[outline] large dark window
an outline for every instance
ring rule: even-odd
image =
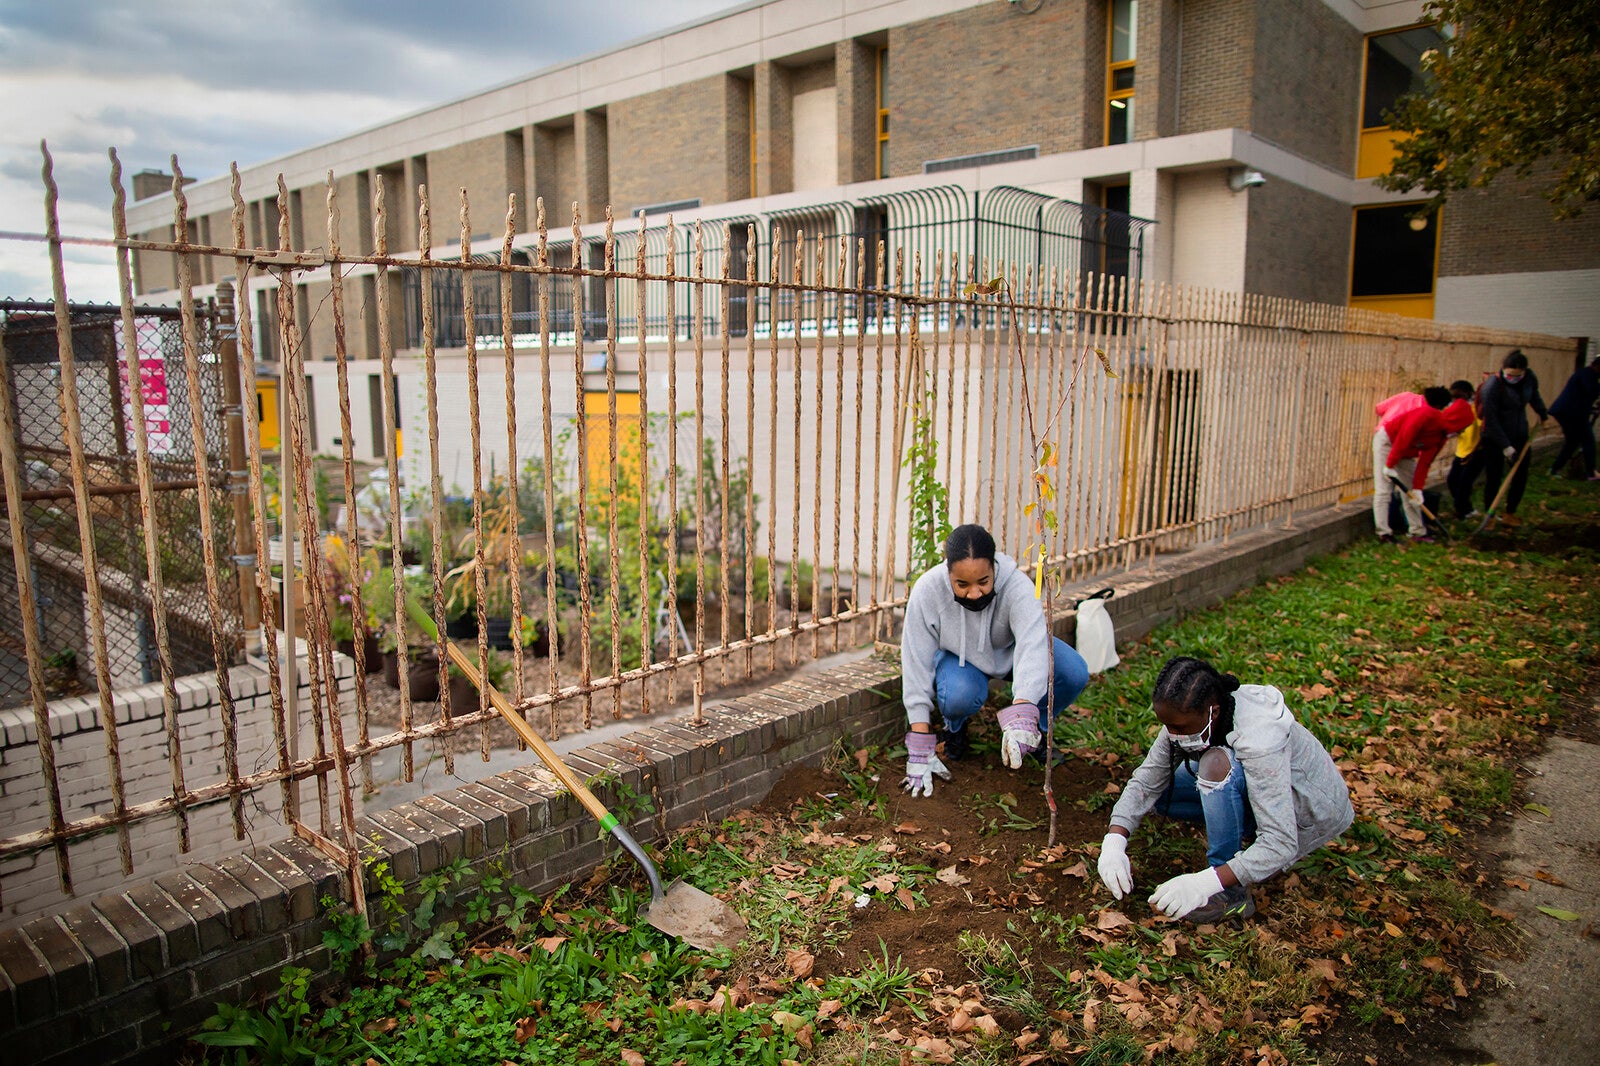
[[[1411,218],[1419,204],[1399,205],[1356,209],[1351,297],[1429,294],[1433,292],[1438,229],[1437,215],[1418,220]]]
[[[1428,83],[1421,58],[1425,52],[1442,47],[1444,39],[1435,27],[1425,26],[1401,31],[1371,36],[1367,40],[1367,65],[1363,101],[1362,128],[1367,129],[1388,126],[1387,114],[1402,95],[1424,89]]]

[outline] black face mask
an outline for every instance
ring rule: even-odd
[[[975,613],[983,611],[991,604],[995,597],[996,591],[993,589],[976,597],[966,598],[955,596],[955,601],[964,608]]]

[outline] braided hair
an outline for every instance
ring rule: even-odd
[[[952,530],[944,545],[944,554],[946,562],[951,565],[969,559],[987,561],[993,566],[996,561],[996,544],[994,538],[984,527],[974,524],[963,524]]]
[[[1152,703],[1161,702],[1170,703],[1192,712],[1205,711],[1215,704],[1219,709],[1211,734],[1212,738],[1225,737],[1234,730],[1234,691],[1240,687],[1240,681],[1234,675],[1223,673],[1206,661],[1188,656],[1174,656],[1165,663],[1156,680],[1152,695]],[[1191,756],[1169,738],[1169,784],[1165,794],[1167,798],[1165,813],[1169,813],[1176,766],[1181,759],[1198,776],[1195,764],[1199,756]]]

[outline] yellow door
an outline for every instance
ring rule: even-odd
[[[276,451],[280,444],[280,421],[278,391],[278,382],[276,378],[259,377],[256,382],[257,416],[261,451]]]
[[[617,476],[618,495],[622,497],[638,496],[640,481],[640,409],[638,393],[619,392],[616,396],[617,416]],[[610,483],[610,430],[607,392],[598,390],[585,392],[585,415],[587,442],[586,468],[591,493],[604,495]]]

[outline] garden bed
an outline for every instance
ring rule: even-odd
[[[1489,902],[1501,875],[1478,841],[1516,810],[1516,767],[1583,692],[1594,658],[1596,493],[1536,477],[1517,537],[1428,546],[1359,545],[1150,635],[1059,720],[1056,735],[1071,759],[1056,771],[1058,845],[1048,849],[1039,770],[1004,771],[985,733],[930,799],[910,800],[896,789],[904,753],[840,744],[825,766],[792,771],[755,810],[677,833],[659,851],[666,872],[727,898],[750,920],[751,935],[734,951],[704,953],[668,940],[637,919],[642,880],[622,856],[553,898],[534,899],[495,875],[463,884],[464,865],[432,874],[419,897],[382,893],[373,907],[384,968],[353,966],[354,990],[321,1008],[293,978],[267,1012],[223,1011],[215,1030],[245,1043],[294,1038],[344,1061],[410,1062],[891,1063],[1392,1062],[1421,1056],[1492,983],[1494,953],[1513,949],[1519,932]],[[1111,801],[1155,730],[1147,695],[1160,663],[1177,652],[1206,656],[1246,681],[1273,683],[1340,762],[1356,803],[1357,822],[1342,839],[1254,892],[1261,913],[1244,927],[1194,927],[1156,915],[1143,899],[1156,883],[1203,861],[1198,831],[1151,820],[1131,845],[1136,891],[1116,904],[1099,884],[1093,866]],[[333,918],[329,948],[351,961],[367,934],[346,915]],[[1536,935],[1579,935],[1554,915]],[[649,812],[649,797],[629,796],[629,817]]]

